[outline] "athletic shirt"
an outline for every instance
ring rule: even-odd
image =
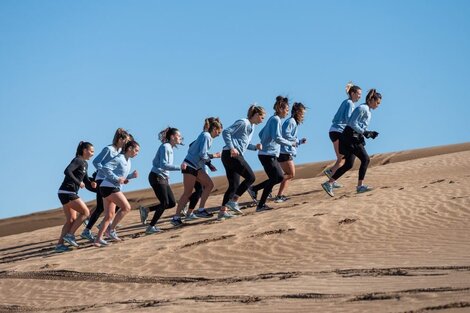
[[[108,162],[102,167],[105,177],[103,181],[99,187],[113,187],[120,188],[121,186],[119,182],[119,177],[124,177],[130,179],[135,178],[130,174],[131,166],[131,159],[126,159],[124,154],[120,153]]]
[[[174,160],[173,153],[173,148],[170,143],[161,144],[153,160],[153,166],[151,171],[165,178],[169,178],[170,171],[176,171],[180,170],[180,166],[173,165]]]
[[[205,165],[210,159],[209,154],[209,150],[212,144],[213,140],[209,132],[202,132],[194,142],[190,144],[187,155],[186,154],[185,160],[187,165],[197,170],[203,169]]]
[[[371,119],[371,113],[370,109],[368,105],[364,103],[357,107],[353,112],[347,124],[349,126],[355,131],[360,134],[363,134],[365,130],[366,131]]]
[[[234,148],[237,149],[242,156],[246,150],[251,150],[256,151],[256,146],[250,143],[253,135],[254,130],[254,126],[247,118],[238,120],[233,124],[229,127],[223,130],[222,136],[226,145],[224,146],[223,150],[230,150]]]
[[[291,142],[295,141],[299,146],[301,144],[300,140],[297,139],[298,127],[298,125],[296,121],[293,117],[290,117],[283,123],[282,128],[282,136],[289,141]],[[284,154],[288,154],[295,157],[296,156],[297,148],[293,146],[291,146],[281,145],[281,148],[280,153]]]
[[[343,132],[352,113],[355,108],[354,102],[350,99],[345,99],[342,103],[339,108],[332,121],[332,124],[330,128],[330,132],[338,132],[342,133]]]
[[[260,132],[258,137],[261,139],[262,149],[257,153],[260,155],[267,155],[274,156],[278,157],[280,153],[280,145],[292,146],[293,143],[284,138],[283,138],[281,130],[281,120],[278,115],[274,115],[269,118],[266,124]]]
[[[64,171],[65,176],[63,181],[59,189],[58,193],[77,193],[80,188],[80,185],[83,180],[87,180],[89,183],[89,179],[87,174],[88,164],[82,157],[79,156],[74,158]]]
[[[120,153],[120,149],[118,150],[112,145],[108,145],[94,158],[93,163],[93,164],[97,170],[97,174],[95,180],[102,180],[105,178],[105,174],[102,169],[104,165],[105,164]]]

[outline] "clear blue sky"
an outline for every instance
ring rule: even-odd
[[[380,136],[366,145],[370,154],[470,141],[469,106],[466,99],[470,81],[470,1],[405,0],[393,1],[112,1],[28,1],[2,0],[0,6],[0,131],[3,136],[0,189],[0,219],[60,207],[56,192],[63,179],[63,171],[73,157],[78,141],[91,141],[98,152],[111,141],[116,128],[123,127],[129,130],[141,144],[141,152],[132,165],[142,176],[125,187],[127,191],[148,188],[147,176],[158,145],[155,134],[168,125],[179,128],[189,144],[198,135],[206,116],[219,116],[226,127],[245,115],[249,104],[256,101],[271,113],[275,96],[283,94],[310,107],[299,134],[309,139],[308,145],[302,146],[295,162],[302,163],[334,159],[334,153],[327,135],[331,120],[345,95],[344,86],[350,79],[363,88],[364,96],[369,88],[376,87],[383,95],[382,105],[373,114],[370,128],[380,132]],[[248,158],[254,169],[262,169],[255,153],[247,152]],[[181,162],[187,150],[183,148],[175,152],[176,162]],[[94,195],[84,189],[79,194],[84,200],[91,200]],[[222,138],[216,138],[213,151],[222,149]],[[218,175],[225,175],[222,164],[217,159]],[[181,180],[180,173],[172,173],[173,183]]]

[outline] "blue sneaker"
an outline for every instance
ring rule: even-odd
[[[66,234],[63,238],[63,240],[70,244],[71,245],[75,247],[79,247],[79,245],[76,241],[75,236],[71,234]]]
[[[321,184],[321,185],[324,190],[329,196],[334,197],[333,188],[331,184],[327,181]]]
[[[342,185],[336,181],[334,181],[332,185],[332,186],[334,189],[341,188],[344,186]]]
[[[191,213],[185,217],[185,221],[189,221],[198,219],[199,218],[195,213]]]
[[[110,230],[108,227],[108,231],[106,233],[108,238],[116,241],[122,241],[122,240],[117,234],[116,230],[114,229]]]
[[[232,201],[228,201],[226,204],[227,207],[231,210],[237,214],[243,214],[243,213],[240,208],[237,202]]]
[[[222,211],[218,213],[218,215],[217,220],[221,221],[224,220],[229,219],[234,217],[235,216],[230,213],[226,211]]]
[[[213,214],[209,212],[205,209],[199,209],[194,213],[197,217],[204,218],[209,218],[213,217]]]
[[[148,208],[141,206],[139,206],[140,219],[142,224],[145,225],[146,225],[147,217],[148,219],[149,210]]]
[[[171,221],[170,222],[173,226],[178,227],[183,225],[183,223],[180,217],[173,217]]]
[[[159,228],[155,226],[148,226],[145,232],[145,233],[149,235],[151,234],[155,234],[163,231]]]
[[[66,252],[72,250],[69,247],[63,244],[58,244],[57,246],[56,244],[54,251],[58,253]]]
[[[362,186],[357,186],[356,189],[357,193],[362,193],[370,191],[374,190],[373,189],[372,187],[365,185],[360,185]]]
[[[331,179],[331,178],[333,174],[331,170],[332,169],[326,169],[322,172],[329,178],[327,179]]]
[[[86,228],[82,231],[82,232],[80,236],[81,238],[89,241],[92,242],[96,239],[95,238],[91,230]]]

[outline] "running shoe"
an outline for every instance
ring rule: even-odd
[[[229,219],[234,217],[235,216],[230,213],[226,211],[222,211],[218,213],[218,215],[217,220],[221,221],[224,220]]]
[[[173,226],[178,227],[183,225],[183,223],[181,219],[182,218],[177,217],[173,217],[171,221],[170,221]]]
[[[145,225],[148,217],[149,211],[149,209],[145,207],[141,206],[139,206],[140,219],[142,224]]]
[[[272,193],[269,193],[268,196],[267,200],[268,199],[269,200],[273,200],[274,197],[273,197]]]
[[[226,204],[227,207],[231,210],[237,214],[242,214],[242,212],[237,202],[233,201],[228,201]]]
[[[287,198],[281,195],[282,196],[276,196],[274,200],[275,203],[282,203],[286,201],[287,199]]]
[[[158,233],[162,231],[161,229],[155,226],[148,226],[145,232],[146,234],[151,235],[149,234],[154,234]]]
[[[329,178],[327,179],[331,179],[331,178],[333,174],[331,170],[332,169],[326,169],[322,172]]]
[[[70,244],[71,245],[75,247],[79,247],[79,245],[76,241],[75,236],[71,234],[66,234],[63,238],[63,240]]]
[[[112,229],[114,230],[108,230],[107,233],[107,237],[111,239],[116,241],[120,241],[122,240],[117,234],[116,230]]]
[[[209,212],[205,209],[199,209],[194,213],[197,217],[204,218],[209,218],[213,217],[213,214]]]
[[[332,185],[332,187],[338,189],[336,188],[341,188],[344,186],[342,185],[336,181],[334,181]]]
[[[95,238],[91,230],[87,228],[85,228],[82,232],[80,236],[83,239],[87,240],[91,242],[93,242]]]
[[[357,193],[362,193],[370,191],[374,190],[373,189],[372,187],[365,185],[360,185],[362,186],[357,186],[356,189]]]
[[[94,245],[94,246],[99,247],[103,247],[111,245],[112,244],[103,239],[97,239],[99,240],[95,240]]]
[[[256,212],[260,212],[265,211],[272,210],[272,208],[266,205],[262,205],[264,206],[259,206],[256,208]]]
[[[321,185],[324,190],[329,196],[334,197],[333,188],[331,184],[327,181],[321,184]]]
[[[55,246],[54,251],[58,253],[67,252],[65,251],[70,251],[71,249],[67,246],[63,244],[59,244]]]
[[[251,196],[252,200],[256,203],[258,202],[257,199],[257,192],[253,190],[251,186],[247,189],[248,194]]]
[[[198,219],[199,218],[196,214],[192,212],[193,213],[189,213],[191,214],[185,216],[185,221],[189,221]]]

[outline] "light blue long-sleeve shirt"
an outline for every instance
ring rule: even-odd
[[[120,149],[118,150],[112,145],[108,145],[94,158],[93,162],[92,162],[95,167],[97,170],[97,174],[95,180],[102,180],[106,177],[102,169],[104,164],[105,164],[120,153]]]
[[[213,140],[209,132],[202,132],[194,142],[190,146],[186,155],[185,160],[189,161],[188,165],[198,170],[204,167],[206,162],[210,161],[209,150],[212,144]]]
[[[354,102],[350,99],[345,99],[342,103],[339,108],[332,121],[332,124],[330,128],[330,132],[334,131],[335,132],[340,132],[342,133],[347,124],[350,117],[355,108],[355,106]]]
[[[251,150],[256,151],[256,146],[250,143],[253,135],[254,130],[254,126],[247,118],[238,120],[233,124],[229,127],[223,130],[222,134],[225,144],[223,150],[230,150],[234,148],[237,149],[242,156],[246,150]]]
[[[359,133],[362,134],[366,131],[371,119],[371,113],[370,109],[368,105],[364,103],[364,104],[359,105],[353,112],[347,124],[349,126]]]
[[[296,142],[298,147],[301,143],[297,136],[298,130],[298,125],[296,121],[293,117],[289,117],[282,125],[282,136],[286,139],[291,142]],[[293,146],[291,146],[281,145],[281,148],[280,153],[284,154],[288,154],[294,157],[295,157],[297,152],[297,148]]]
[[[169,143],[161,144],[152,162],[153,166],[151,171],[157,174],[169,179],[170,171],[176,171],[180,170],[180,166],[173,165],[174,160],[173,153],[173,146]]]
[[[104,179],[100,186],[105,187],[115,187],[120,188],[121,186],[118,180],[121,177],[125,177],[128,179],[133,179],[132,174],[130,174],[131,168],[131,159],[126,159],[126,156],[124,154],[120,153],[105,164],[102,168],[102,170],[105,175]]]
[[[278,157],[280,153],[280,145],[292,146],[294,143],[284,138],[283,138],[281,130],[281,119],[278,115],[274,115],[269,118],[266,124],[260,132],[259,136],[261,140],[262,148],[258,153],[260,155],[269,155]]]

